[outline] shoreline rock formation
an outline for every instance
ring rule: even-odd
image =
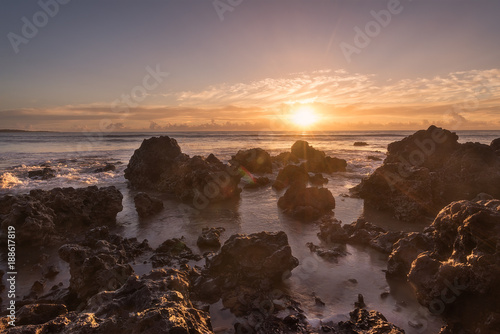
[[[398,219],[408,221],[415,221],[435,216],[444,206],[454,201],[465,199],[472,200],[478,193],[487,193],[496,198],[500,198],[500,155],[497,148],[498,142],[494,141],[490,146],[477,143],[458,143],[458,137],[455,133],[431,125],[427,130],[421,130],[402,140],[389,144],[387,156],[382,166],[357,186],[352,189],[353,193],[365,200],[365,204],[374,208],[391,212]]]

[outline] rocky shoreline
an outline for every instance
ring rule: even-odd
[[[239,199],[242,190],[260,187],[271,187],[281,194],[276,204],[284,214],[306,223],[318,224],[318,244],[303,245],[329,262],[348,255],[344,250],[344,244],[366,245],[388,256],[386,276],[390,279],[408,280],[413,287],[420,303],[447,322],[441,333],[493,333],[500,325],[500,291],[497,284],[500,274],[500,199],[500,164],[500,151],[497,139],[490,146],[471,143],[459,144],[457,134],[432,126],[389,146],[387,157],[382,166],[353,190],[353,196],[364,197],[366,205],[389,211],[399,219],[416,221],[436,217],[422,233],[388,231],[361,218],[351,224],[344,224],[334,218],[335,200],[331,192],[321,185],[328,181],[322,174],[346,172],[346,160],[327,156],[304,141],[296,141],[289,151],[273,156],[259,148],[240,150],[226,165],[213,155],[190,157],[182,152],[175,139],[164,136],[145,140],[132,156],[125,172],[131,188],[142,191],[133,198],[139,217],[153,217],[163,209],[163,201],[154,194],[165,194],[197,210],[202,210],[213,203]],[[231,235],[222,245],[220,238],[225,229],[214,226],[202,230],[197,241],[199,250],[190,249],[183,239],[167,239],[154,250],[145,239],[125,238],[110,232],[121,209],[123,196],[116,187],[88,188],[58,188],[48,191],[32,190],[29,194],[0,196],[0,222],[3,232],[9,226],[16,227],[18,244],[39,247],[50,245],[59,247],[58,256],[68,264],[71,277],[67,288],[55,286],[47,293],[37,293],[36,288],[18,304],[15,327],[8,326],[9,319],[5,313],[0,322],[0,331],[8,333],[213,333],[209,310],[209,305],[218,301],[235,316],[234,331],[240,333],[405,333],[377,311],[367,309],[362,296],[355,302],[348,321],[311,324],[293,292],[286,289],[287,280],[300,262],[293,254],[284,231]],[[152,266],[150,272],[138,276],[133,267],[138,262]],[[57,270],[47,268],[46,274],[57,276]],[[280,170],[275,180],[270,179],[272,170]]]

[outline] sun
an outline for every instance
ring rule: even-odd
[[[301,106],[296,109],[296,111],[291,114],[291,121],[295,124],[301,127],[307,127],[312,125],[318,121],[318,117],[315,113],[314,109],[310,106]]]

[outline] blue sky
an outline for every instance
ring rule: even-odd
[[[219,129],[260,129],[275,118],[285,122],[298,106],[308,105],[321,120],[324,129],[399,128],[419,128],[431,123],[460,128],[500,128],[499,98],[500,90],[500,1],[422,0],[310,1],[288,0],[152,1],[40,0],[51,8],[57,3],[58,12],[52,16],[44,14],[39,1],[4,0],[0,20],[0,128],[55,130],[74,130],[103,128],[103,121],[111,129],[129,130],[209,127],[215,123]],[[23,38],[23,17],[33,24],[36,19],[42,20],[37,33],[16,46],[11,42],[14,35]],[[152,69],[167,73],[156,86],[151,78],[144,81]],[[370,39],[368,45],[356,47],[356,27]],[[383,25],[375,19],[373,13],[390,13],[390,21]],[[340,45],[350,45],[359,51],[346,57]],[[122,96],[141,92],[131,105]],[[227,11],[216,9],[214,3]],[[367,25],[375,30],[366,32]],[[389,7],[398,9],[391,14]]]

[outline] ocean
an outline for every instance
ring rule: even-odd
[[[346,245],[347,256],[339,258],[338,263],[328,262],[310,252],[305,243],[321,244],[316,234],[320,227],[313,223],[302,223],[282,214],[276,202],[282,194],[269,187],[243,190],[240,200],[236,203],[211,207],[188,216],[178,209],[179,203],[166,196],[159,194],[164,200],[165,208],[159,215],[145,219],[139,219],[132,200],[137,191],[128,188],[123,172],[131,156],[145,138],[167,134],[177,140],[183,152],[191,156],[198,155],[207,156],[212,153],[226,163],[238,150],[259,147],[274,155],[288,150],[297,139],[305,140],[328,155],[348,160],[347,172],[325,175],[330,181],[324,186],[331,190],[336,200],[335,217],[345,223],[350,223],[362,215],[369,221],[390,230],[419,231],[428,223],[416,224],[401,223],[382,213],[364,209],[363,200],[348,197],[349,190],[382,164],[388,144],[402,139],[415,131],[362,131],[352,132],[224,132],[130,133],[126,132],[98,133],[28,132],[0,133],[0,195],[26,193],[32,188],[51,189],[57,187],[116,186],[123,194],[124,210],[118,214],[115,232],[126,237],[136,237],[140,240],[147,239],[154,248],[168,238],[185,237],[187,245],[197,252],[196,240],[203,227],[222,227],[226,229],[221,238],[222,243],[233,234],[283,230],[287,233],[293,254],[301,262],[286,282],[291,294],[301,302],[310,322],[314,324],[330,320],[347,320],[359,293],[363,294],[368,307],[381,312],[389,320],[409,333],[437,333],[443,321],[418,304],[409,286],[402,282],[388,282],[383,271],[386,267],[387,256],[366,247]],[[40,277],[29,249],[19,251],[18,290],[27,294],[33,281]],[[218,333],[230,333],[234,318],[219,302],[211,306],[212,322]],[[488,144],[500,135],[499,131],[457,131],[461,142],[477,142]],[[46,283],[47,287],[60,283],[67,286],[69,281],[66,264],[57,257],[57,249],[45,248],[44,252],[48,254],[51,262],[64,270]],[[55,177],[47,180],[28,178],[28,172],[50,166],[55,172]],[[133,266],[137,274],[150,271],[151,265],[138,263]],[[96,169],[108,164],[116,165],[116,171],[96,173]],[[326,307],[316,305],[313,296],[318,296],[326,303]],[[388,298],[380,298],[381,293],[391,290]],[[366,142],[366,146],[354,146],[354,142]],[[272,178],[276,177],[278,171],[274,169]],[[0,268],[6,265],[2,262]]]

